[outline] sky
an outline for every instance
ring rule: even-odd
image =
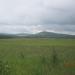
[[[42,31],[46,31],[60,33],[70,34],[75,35],[75,0],[0,0],[0,33],[36,33]]]

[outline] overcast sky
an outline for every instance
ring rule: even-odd
[[[29,33],[35,33],[41,31],[47,31],[45,30],[52,32],[65,33],[70,34],[74,34],[75,36],[75,0],[0,0],[0,33],[19,33],[23,32],[24,34],[24,32]]]

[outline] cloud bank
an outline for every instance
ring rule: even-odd
[[[5,32],[10,33],[8,32],[13,33],[26,32],[30,33],[34,33],[44,30],[46,30],[54,32],[58,32],[71,34],[75,34],[75,9],[74,11],[75,7],[75,0],[0,0],[0,33],[4,33]]]

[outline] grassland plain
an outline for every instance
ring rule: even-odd
[[[38,39],[34,38],[36,39],[1,39],[0,42],[0,75],[75,75],[75,40],[73,39]]]

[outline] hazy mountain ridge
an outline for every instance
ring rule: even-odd
[[[23,33],[15,34],[8,34],[2,33],[0,34],[0,38],[74,38],[75,40],[75,35],[62,34],[50,32],[42,31],[44,32],[41,32],[34,34]]]
[[[26,37],[38,38],[75,38],[75,35],[62,34],[50,32],[43,31],[45,32],[39,32],[39,33],[28,36]]]

